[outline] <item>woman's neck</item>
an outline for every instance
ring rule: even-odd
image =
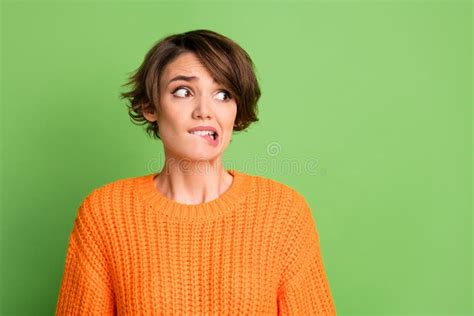
[[[220,161],[212,164],[208,161],[201,161],[197,162],[189,161],[185,163],[171,163],[167,160],[158,176],[155,177],[155,185],[157,190],[163,195],[170,199],[183,204],[201,204],[213,200],[217,198],[230,188],[233,180],[233,176],[227,172]]]

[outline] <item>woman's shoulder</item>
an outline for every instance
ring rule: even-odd
[[[93,221],[99,223],[103,223],[106,219],[110,217],[111,213],[117,214],[129,208],[130,202],[133,198],[133,186],[135,182],[147,176],[139,176],[116,178],[95,186],[92,185],[88,191],[83,196],[78,204],[78,210],[77,217],[84,221]]]
[[[132,176],[113,179],[91,187],[82,200],[87,201],[107,200],[111,201],[115,197],[122,196],[131,193],[133,187],[136,182],[144,179],[150,175],[148,174],[146,175]]]
[[[249,176],[253,178],[257,188],[263,193],[268,192],[272,194],[277,194],[283,198],[288,200],[293,203],[303,204],[307,202],[304,196],[294,185],[284,181],[271,176],[267,176],[245,173],[248,177]]]

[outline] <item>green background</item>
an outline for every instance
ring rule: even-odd
[[[224,157],[227,166],[278,180],[300,191],[310,203],[320,236],[323,257],[338,315],[469,315],[472,311],[472,216],[471,199],[472,113],[472,3],[468,1],[426,1],[224,2],[185,1],[175,2],[32,2],[4,1],[2,5],[1,38],[1,315],[53,315],[63,270],[68,238],[80,201],[94,188],[117,179],[158,171],[163,159],[161,142],[150,139],[142,127],[131,124],[125,109],[125,101],[117,97],[128,74],[140,64],[147,50],[162,36],[204,27],[231,37],[245,49],[254,60],[262,90],[259,106],[260,122],[234,137]]]

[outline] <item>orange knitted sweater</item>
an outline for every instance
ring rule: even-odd
[[[336,313],[327,277],[324,269],[315,222],[305,198],[295,190],[275,180],[228,169],[234,179],[229,189],[216,199],[197,205],[181,204],[162,195],[155,186],[154,177],[157,173],[114,181],[92,190],[80,205],[70,235],[56,308],[56,315],[238,315],[335,315]]]

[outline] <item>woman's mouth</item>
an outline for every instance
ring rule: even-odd
[[[210,131],[193,131],[188,133],[206,140],[210,145],[214,146],[214,147],[218,145],[219,141],[219,135],[216,133],[218,132]]]

